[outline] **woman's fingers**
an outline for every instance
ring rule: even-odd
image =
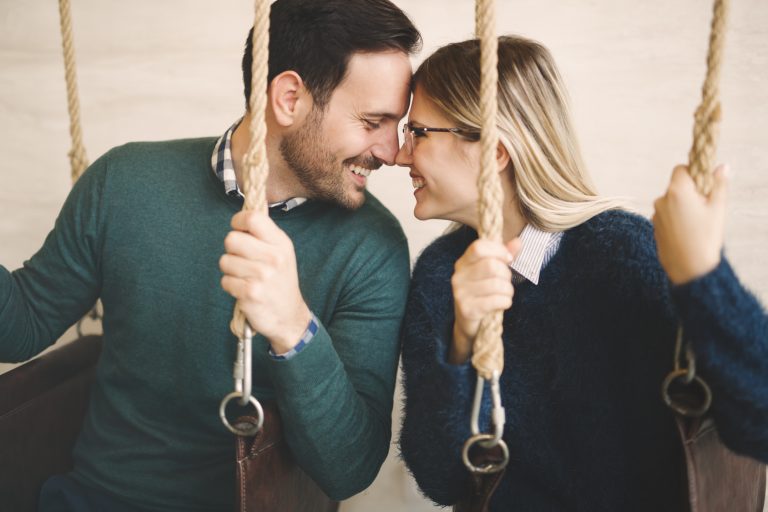
[[[503,263],[508,265],[513,261],[514,255],[510,253],[507,247],[503,244],[483,239],[479,239],[472,243],[467,249],[462,257],[457,264],[460,262],[463,264],[473,264],[480,260],[490,258],[496,259]]]

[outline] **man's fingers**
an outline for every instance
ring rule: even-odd
[[[260,262],[255,262],[249,259],[228,254],[225,254],[220,258],[219,263],[220,270],[225,274],[233,277],[251,280],[263,280],[268,278],[272,272],[268,266]]]
[[[231,227],[236,230],[247,232],[260,239],[266,242],[274,243],[287,237],[284,233],[267,214],[254,210],[242,211],[234,215],[231,222]]]
[[[246,232],[238,231],[232,231],[225,237],[224,244],[226,253],[246,258],[255,261],[262,261],[268,263],[273,263],[274,257],[273,256],[274,246],[267,243]]]
[[[224,275],[221,280],[221,284],[222,288],[234,298],[239,300],[245,296],[246,284],[244,280],[242,279],[226,275]]]

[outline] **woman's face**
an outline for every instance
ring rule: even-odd
[[[435,219],[446,219],[475,227],[477,217],[476,204],[478,197],[476,182],[479,170],[480,144],[466,140],[450,132],[427,132],[420,134],[415,133],[407,136],[413,138],[412,155],[408,152],[409,140],[405,140],[396,157],[397,165],[410,168],[410,175],[413,181],[415,199],[414,216],[420,220]],[[409,122],[415,127],[444,128],[454,128],[454,124],[445,117],[434,103],[422,93],[421,89],[417,86],[414,92],[412,105],[409,114]]]

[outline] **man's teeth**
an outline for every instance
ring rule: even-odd
[[[370,169],[365,168],[358,166],[352,165],[349,167],[352,172],[356,174],[364,177],[368,177],[371,174],[372,170]]]
[[[419,189],[425,186],[426,184],[424,179],[422,178],[417,178],[413,177],[412,180],[412,184],[415,189]]]

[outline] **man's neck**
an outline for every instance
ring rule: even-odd
[[[269,168],[266,186],[266,199],[268,204],[278,203],[296,197],[306,197],[306,192],[286,164],[279,150],[279,137],[274,135],[274,131],[268,125],[266,143],[267,157]],[[232,159],[238,187],[244,191],[244,178],[245,172],[243,161],[245,155],[248,150],[251,138],[250,129],[251,115],[247,112],[241,122],[232,134],[231,144]]]

